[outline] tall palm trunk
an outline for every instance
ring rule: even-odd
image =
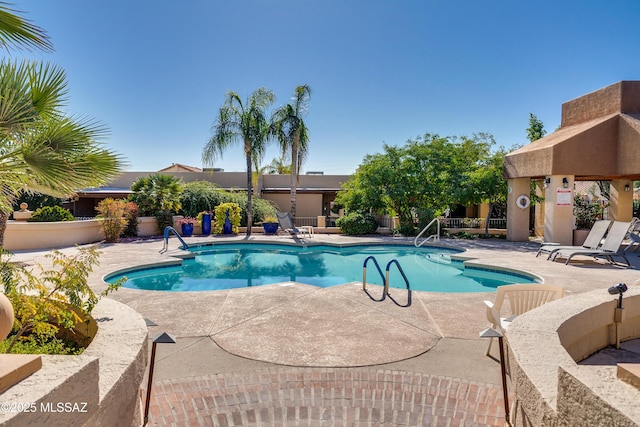
[[[299,151],[298,147],[299,141],[299,129],[295,134],[294,138],[291,151],[292,162],[291,167],[290,197],[290,212],[293,219],[295,222],[297,206],[296,208],[297,200],[297,187],[299,171],[298,168],[299,163],[298,161]]]
[[[250,152],[246,155],[247,169],[247,205],[247,227],[246,236],[248,239],[251,235],[251,230],[253,221],[252,204],[252,158]]]
[[[10,213],[2,210],[0,210],[0,247],[3,247],[4,243],[4,236],[6,229]]]

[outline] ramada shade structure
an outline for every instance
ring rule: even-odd
[[[573,188],[573,181],[602,180],[611,181],[611,219],[630,220],[632,215],[632,192],[627,192],[633,180],[640,180],[640,81],[621,81],[563,104],[561,126],[558,130],[507,155],[504,162],[504,173],[514,194],[509,196],[509,206],[514,208],[508,218],[508,237],[512,240],[525,240],[524,224],[528,222],[528,213],[516,208],[515,201],[518,195],[528,194],[529,179],[546,179],[550,184],[545,193],[545,241],[555,241],[565,244],[572,244],[568,231],[573,229],[572,205],[566,205],[566,197],[561,197],[561,193]]]
[[[609,180],[622,178],[640,181],[640,81],[621,81],[612,85],[563,104],[561,127],[553,133],[505,156],[504,170],[506,178],[519,178],[528,177],[537,178],[555,175],[574,175],[576,180]]]

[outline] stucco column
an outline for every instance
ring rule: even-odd
[[[550,181],[545,190],[544,242],[556,242],[562,245],[573,245],[573,198],[574,176],[556,175],[548,177]],[[563,181],[564,177],[567,179],[566,189]]]
[[[631,221],[633,216],[633,182],[626,180],[612,180],[610,187],[610,196],[609,219],[620,221]]]
[[[524,208],[517,205],[517,201],[520,196],[525,196],[528,198],[530,194],[530,178],[518,178],[516,179],[508,179],[508,185],[510,189],[507,199],[507,241],[528,241],[529,235],[529,214],[530,210],[528,206]]]

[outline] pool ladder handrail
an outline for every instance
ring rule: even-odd
[[[423,244],[431,239],[435,242],[440,242],[440,220],[437,216],[426,226],[422,230],[414,239],[414,246],[419,247]],[[418,244],[418,240],[427,230],[434,222],[437,224],[437,230],[436,234],[431,235],[419,243]]]
[[[362,279],[363,290],[371,299],[377,302],[383,301],[387,296],[397,305],[401,307],[409,307],[412,302],[412,292],[410,288],[410,283],[399,262],[397,259],[393,259],[388,262],[385,269],[385,273],[384,276],[375,256],[371,255],[363,261],[363,281]],[[391,295],[389,291],[390,277],[390,268],[392,265],[396,265],[405,283],[407,293],[407,303],[404,305],[397,302]],[[379,299],[375,299],[369,292],[366,287],[366,271],[368,260],[372,260],[384,284],[383,287],[383,296]]]
[[[161,253],[165,253],[168,249],[168,244],[170,233],[173,233],[178,239],[182,244],[182,248],[180,248],[184,250],[188,249],[188,245],[182,238],[179,234],[176,229],[171,226],[166,226],[164,230],[164,242],[163,249],[159,252]]]

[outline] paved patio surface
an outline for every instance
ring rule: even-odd
[[[150,425],[350,425],[492,425],[505,425],[499,363],[484,354],[488,343],[477,336],[487,325],[483,300],[493,300],[493,293],[456,294],[416,292],[410,308],[399,308],[390,301],[372,302],[362,291],[359,283],[321,289],[298,282],[243,289],[173,293],[122,289],[111,296],[133,308],[156,325],[148,327],[150,338],[164,331],[177,337],[177,344],[157,346]],[[607,288],[619,282],[631,284],[639,278],[640,259],[633,251],[629,257],[634,267],[624,268],[585,258],[567,265],[534,257],[539,244],[506,242],[501,240],[446,240],[442,242],[463,248],[480,264],[524,270],[543,276],[545,283],[562,285],[569,294]],[[102,289],[101,277],[106,273],[136,265],[165,262],[175,250],[160,255],[161,239],[102,245],[101,265],[90,276],[96,290]],[[409,242],[388,237],[359,238],[316,234],[312,241],[346,243],[366,241]],[[214,242],[245,239],[241,237],[193,237],[186,242]],[[15,257],[25,262],[42,261],[42,252],[21,252]],[[254,236],[251,241],[292,241],[290,236]],[[174,249],[179,244],[173,239],[169,244]]]

